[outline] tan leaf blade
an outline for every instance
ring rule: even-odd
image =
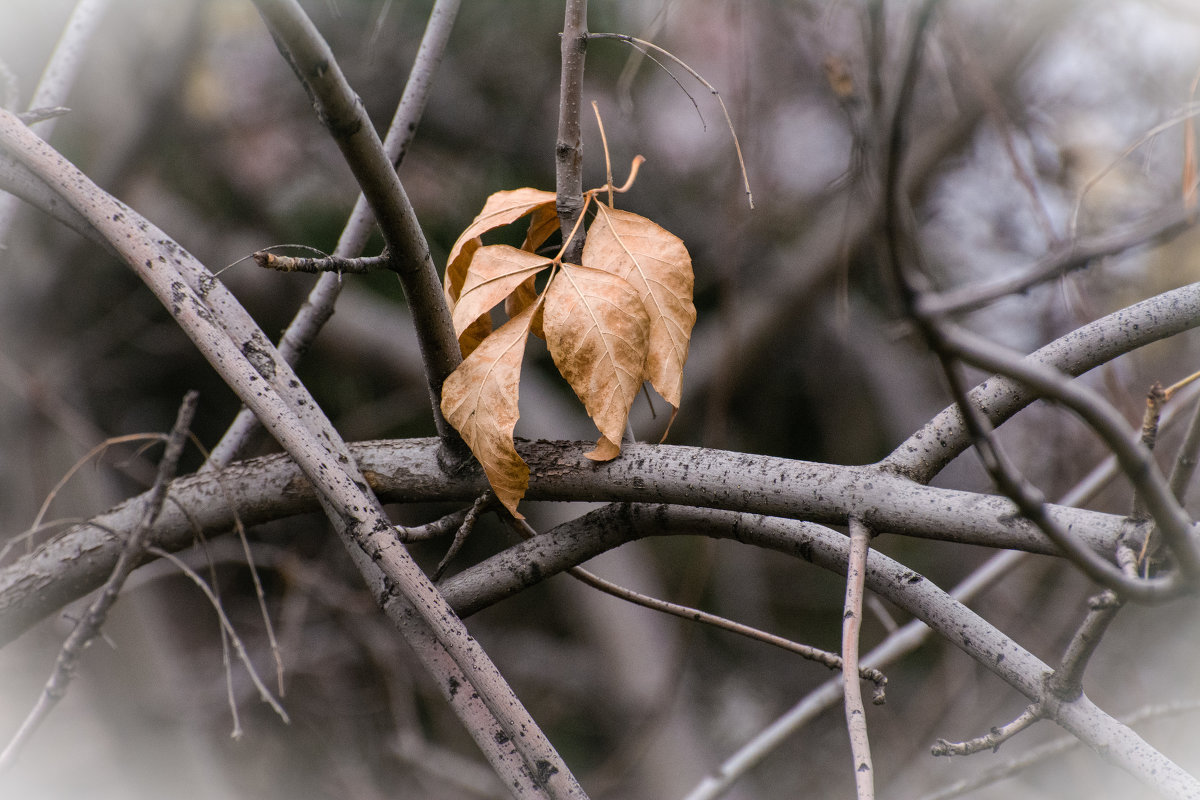
[[[516,288],[505,300],[505,313],[510,318],[515,317],[528,306],[536,301],[538,297],[534,278],[530,277]],[[545,339],[541,314],[535,314],[531,328],[531,332],[540,339]]]
[[[557,209],[554,204],[543,204],[534,210],[525,239],[522,244],[521,249],[531,252],[536,252],[538,248],[542,246],[549,237],[559,230],[560,226]]]
[[[469,324],[462,332],[457,335],[461,354],[465,360],[493,331],[492,320],[490,314],[484,314]]]
[[[506,245],[490,245],[478,249],[470,263],[459,297],[453,309],[453,322],[456,336],[461,336],[473,322],[500,303],[538,272],[553,263],[550,258],[540,256]]]
[[[596,202],[597,214],[587,236],[582,260],[586,266],[606,271],[625,279],[636,289],[650,318],[650,344],[644,376],[667,402],[677,409],[682,397],[682,370],[687,358],[692,328],[696,319],[696,311],[692,301],[694,281],[690,256],[680,239],[646,218]]]
[[[629,282],[609,272],[565,263],[546,289],[543,321],[548,347],[556,365],[582,402],[605,439],[616,448],[598,446],[592,455],[616,456],[625,430],[631,405],[642,385],[650,333],[650,320],[638,292]]]
[[[599,437],[594,449],[584,454],[585,457],[593,461],[600,462],[610,461],[618,456],[621,450],[621,444],[613,442],[603,435]]]
[[[482,241],[477,237],[465,240],[460,237],[459,241],[454,244],[454,256],[448,260],[447,267],[444,277],[444,290],[448,305],[452,309],[459,298],[469,265],[475,253],[482,245]]]
[[[517,504],[528,488],[529,468],[517,453],[513,441],[513,431],[519,417],[518,394],[521,364],[532,318],[539,305],[534,304],[499,328],[465,359],[443,384],[441,407],[444,416],[459,432],[481,465],[496,496],[516,518],[524,518],[517,511]]]
[[[488,197],[482,210],[458,238],[452,247],[448,256],[444,284],[445,293],[452,307],[459,297],[471,257],[470,243],[488,231],[511,223],[548,205],[553,208],[556,198],[555,193],[526,187],[520,189],[497,192]]]

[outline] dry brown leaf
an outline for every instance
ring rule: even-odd
[[[534,210],[525,239],[520,248],[532,253],[537,251],[552,234],[558,231],[560,226],[556,208],[552,205],[544,205]],[[508,296],[505,301],[505,312],[509,318],[514,317],[537,298],[537,294],[534,277],[530,277]],[[541,313],[535,315],[530,332],[541,339],[545,339]]]
[[[472,254],[471,242],[479,246],[478,238],[484,233],[513,222],[548,205],[552,210],[557,196],[551,192],[526,187],[520,189],[497,192],[488,197],[482,210],[454,243],[448,256],[444,282],[445,295],[452,308],[459,296],[467,273]]]
[[[465,240],[461,238],[454,245],[453,257],[447,261],[447,267],[444,277],[444,290],[449,307],[452,309],[460,296],[467,270],[475,252],[482,246],[482,241],[477,237]]]
[[[468,325],[466,329],[457,335],[462,357],[466,358],[492,333],[493,328],[490,314],[485,314],[480,316]]]
[[[523,519],[516,506],[528,487],[529,468],[517,453],[513,441],[513,431],[519,417],[518,396],[521,364],[532,318],[539,305],[533,305],[500,327],[465,359],[443,384],[441,406],[444,416],[459,432],[481,465],[496,496],[515,517]]]
[[[550,282],[545,294],[544,325],[548,347],[556,365],[582,402],[603,436],[611,444],[620,443],[625,430],[631,405],[642,385],[649,343],[651,322],[637,290],[627,281],[611,272],[565,263]],[[615,449],[598,450],[613,458],[620,452],[618,444]]]
[[[690,256],[681,240],[645,217],[612,208],[597,201],[597,215],[587,235],[583,256],[584,265],[609,272],[627,280],[638,293],[650,320],[649,350],[644,376],[667,402],[678,409],[682,395],[682,370],[687,358],[691,332],[696,319],[696,311],[692,301],[694,281]]]
[[[551,235],[560,229],[560,223],[556,206],[552,204],[543,204],[534,209],[526,236],[520,248],[535,253],[546,241]]]
[[[541,256],[506,245],[490,245],[478,249],[471,261],[458,299],[454,307],[452,318],[456,336],[461,336],[473,322],[504,300],[524,283],[533,279],[534,275],[552,264],[551,258]]]
[[[516,288],[505,300],[505,311],[507,316],[511,318],[517,315],[538,298],[534,277],[530,277]],[[531,331],[537,338],[545,339],[542,314],[538,312],[533,319]]]

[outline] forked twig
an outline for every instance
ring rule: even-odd
[[[53,670],[38,700],[8,744],[0,754],[0,772],[12,765],[23,747],[41,724],[66,693],[84,649],[98,636],[111,608],[116,601],[128,577],[141,561],[147,549],[147,537],[163,506],[170,482],[175,476],[198,400],[198,394],[192,391],[185,396],[172,429],[166,440],[166,448],[160,461],[154,485],[145,498],[139,524],[126,541],[107,581],[62,645]]]

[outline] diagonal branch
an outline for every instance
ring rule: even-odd
[[[496,770],[518,791],[527,791],[532,798],[584,797],[575,779],[489,659],[402,546],[397,546],[389,522],[342,440],[302,384],[247,313],[199,262],[152,224],[104,192],[9,113],[0,111],[0,144],[86,218],[150,288],[205,357],[284,448],[317,490],[317,498],[369,581],[388,589],[379,599],[433,673],[448,679],[439,685],[452,704],[461,687],[470,686],[475,705],[465,723]]]
[[[434,72],[441,61],[461,0],[436,0],[406,85],[383,144],[389,159],[398,166],[413,138],[428,99]],[[278,348],[285,361],[294,365],[332,315],[342,284],[339,275],[324,275],[315,284],[306,301],[286,328],[279,342]],[[334,257],[353,258],[360,254],[369,236],[374,220],[364,194],[360,194],[333,253]],[[257,418],[247,409],[243,408],[210,454],[209,464],[220,466],[229,464],[258,426]]]
[[[466,454],[459,436],[444,420],[439,409],[442,383],[462,360],[433,260],[414,211],[393,166],[359,98],[352,91],[326,42],[295,0],[256,0],[256,4],[280,51],[308,92],[321,122],[333,136],[375,216],[392,257],[415,324],[426,371],[434,417],[439,434],[455,459]]]

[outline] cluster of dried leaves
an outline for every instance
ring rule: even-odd
[[[584,405],[600,432],[596,448],[586,456],[601,462],[618,456],[632,403],[646,380],[676,411],[680,403],[682,375],[696,314],[692,299],[694,282],[690,257],[681,240],[647,218],[612,207],[612,192],[628,189],[629,183],[615,191],[610,185],[586,192],[583,220],[594,207],[579,265],[561,261],[565,245],[552,257],[537,252],[559,227],[555,193],[529,188],[497,192],[488,198],[481,212],[453,244],[443,283],[464,360],[443,386],[441,408],[447,420],[459,431],[483,468],[497,498],[518,518],[517,505],[528,487],[529,469],[514,448],[513,433],[518,417],[518,394],[521,366],[529,333],[544,339],[555,364]],[[480,235],[527,217],[531,219],[522,247],[483,244]],[[493,331],[491,310],[503,302],[508,321]],[[546,270],[549,274],[539,292],[536,280]],[[607,190],[608,205],[597,197]]]

